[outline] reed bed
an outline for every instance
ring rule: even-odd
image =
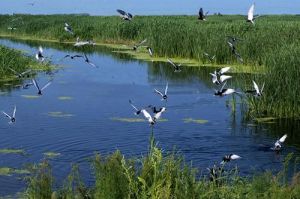
[[[299,198],[300,192],[300,175],[296,171],[290,168],[289,164],[292,160],[292,154],[288,155],[283,165],[283,170],[276,174],[269,172],[257,174],[252,177],[241,177],[236,168],[229,171],[219,172],[219,177],[211,179],[203,175],[199,175],[197,169],[191,167],[190,164],[185,163],[182,157],[176,153],[164,154],[161,149],[154,144],[154,140],[151,139],[149,151],[144,157],[137,159],[126,159],[119,150],[105,158],[97,154],[94,159],[92,165],[95,181],[94,185],[90,187],[86,186],[80,176],[80,171],[78,165],[73,165],[71,172],[61,187],[54,187],[55,184],[50,165],[46,160],[32,168],[32,175],[27,177],[28,186],[24,194],[24,198],[36,199],[51,198],[101,198],[118,199],[125,198],[129,199],[134,198],[153,198],[157,199],[180,198],[272,198]],[[290,178],[290,169],[294,174],[293,178]],[[295,162],[300,161],[296,159]]]

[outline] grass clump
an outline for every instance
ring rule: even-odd
[[[24,194],[25,198],[103,198],[116,199],[125,198],[129,199],[142,198],[153,198],[157,199],[180,198],[238,198],[297,198],[300,193],[300,182],[299,173],[295,173],[293,179],[289,181],[289,163],[292,158],[292,154],[288,155],[283,165],[283,170],[275,175],[268,171],[263,173],[257,174],[252,177],[240,177],[236,168],[231,171],[226,171],[224,166],[216,178],[209,178],[212,176],[199,175],[198,171],[184,162],[183,158],[174,153],[164,154],[161,149],[156,146],[153,136],[150,141],[149,152],[143,157],[139,159],[127,159],[119,150],[106,157],[96,154],[92,163],[93,173],[95,180],[94,184],[88,188],[83,182],[78,165],[73,165],[70,173],[64,183],[60,187],[53,188],[54,182],[50,166],[46,160],[40,164],[32,167],[32,175],[27,179],[28,185]]]

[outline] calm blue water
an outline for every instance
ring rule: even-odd
[[[136,118],[127,100],[132,99],[137,106],[145,106],[150,104],[160,106],[165,105],[153,91],[154,87],[163,91],[168,80],[169,84],[169,96],[167,104],[167,111],[162,117],[168,121],[158,122],[154,128],[154,135],[159,144],[166,152],[171,150],[176,146],[177,150],[182,153],[187,161],[192,161],[193,165],[201,170],[220,162],[223,156],[230,153],[235,153],[242,156],[241,160],[233,162],[231,166],[238,165],[242,174],[248,175],[254,171],[261,171],[266,169],[277,170],[281,168],[281,163],[285,155],[290,152],[299,153],[299,138],[296,134],[296,124],[292,124],[293,128],[287,129],[291,124],[280,123],[256,126],[242,120],[238,105],[236,115],[232,114],[231,108],[225,105],[231,97],[220,98],[213,96],[213,87],[210,82],[209,73],[211,69],[184,68],[182,73],[173,73],[173,69],[168,64],[147,62],[133,60],[128,57],[114,53],[107,49],[99,48],[92,49],[93,53],[87,56],[100,68],[93,68],[81,61],[67,59],[59,61],[66,53],[75,53],[73,48],[69,46],[40,43],[23,43],[2,39],[0,44],[20,49],[31,55],[35,53],[38,46],[43,44],[45,54],[52,57],[53,64],[58,64],[62,67],[51,75],[44,73],[39,73],[36,78],[43,86],[52,78],[53,82],[39,99],[27,99],[24,95],[37,95],[34,86],[26,90],[17,88],[13,88],[11,92],[0,95],[0,102],[1,110],[11,112],[14,105],[17,105],[17,122],[13,125],[9,125],[4,117],[0,116],[0,148],[11,148],[24,149],[28,155],[24,156],[11,154],[7,155],[0,154],[0,167],[24,168],[26,164],[40,162],[44,157],[43,152],[56,152],[62,154],[50,160],[57,182],[60,183],[66,177],[70,170],[71,163],[79,163],[81,172],[88,185],[92,185],[93,180],[90,174],[90,164],[86,161],[93,156],[96,150],[102,154],[109,154],[118,149],[128,157],[135,156],[140,156],[147,151],[148,143],[151,130],[147,122],[122,122],[113,118]],[[25,183],[16,175],[10,176],[0,176],[0,195],[12,194],[24,189]],[[278,155],[261,145],[272,145],[284,132],[289,134],[284,151]],[[186,118],[208,120],[205,124],[189,123],[183,123]],[[62,112],[70,117],[51,117],[48,112]],[[1,84],[2,92],[13,86]],[[68,100],[60,100],[62,96],[71,98]]]

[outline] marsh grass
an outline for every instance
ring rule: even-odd
[[[92,163],[93,173],[95,180],[94,186],[88,187],[83,183],[78,165],[73,165],[70,173],[64,182],[60,187],[53,188],[54,182],[50,165],[45,161],[38,165],[34,165],[31,170],[32,175],[27,178],[28,185],[24,194],[25,198],[86,198],[104,198],[115,199],[125,198],[129,199],[134,198],[153,198],[157,199],[178,198],[284,198],[297,198],[300,193],[300,176],[297,172],[297,166],[299,162],[299,158],[294,160],[295,166],[293,170],[289,164],[293,159],[293,154],[289,154],[286,158],[282,170],[277,174],[267,171],[263,173],[258,173],[251,177],[240,177],[237,167],[227,171],[224,167],[222,172],[219,172],[218,177],[211,180],[203,174],[199,175],[198,170],[187,164],[181,156],[174,152],[165,154],[158,146],[151,135],[148,154],[138,159],[135,158],[127,159],[119,150],[106,157],[96,154]],[[293,178],[289,177],[292,169],[294,174]]]

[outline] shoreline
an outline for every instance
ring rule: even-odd
[[[264,73],[265,66],[254,66],[238,64],[212,64],[204,63],[200,61],[193,59],[177,57],[171,58],[173,62],[182,64],[182,66],[187,67],[196,67],[200,68],[202,67],[216,69],[221,68],[226,66],[230,66],[232,68],[231,73],[259,74]],[[112,53],[119,53],[128,55],[137,60],[140,60],[148,62],[163,62],[167,63],[167,57],[150,57],[146,49],[144,49],[137,51],[133,51],[129,46],[133,44],[125,43],[108,43],[102,42],[95,40],[95,46],[105,47],[112,49]],[[24,36],[6,35],[0,33],[0,39],[14,39],[24,41],[33,41],[48,42],[62,44],[74,44],[74,42],[66,41],[61,41],[54,39],[45,39],[33,38],[29,36]]]

